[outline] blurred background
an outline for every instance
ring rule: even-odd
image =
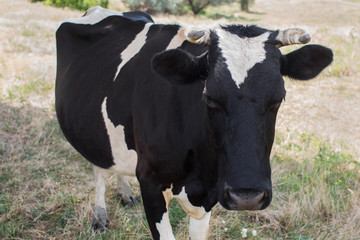
[[[64,19],[82,16],[85,10],[96,5],[119,11],[141,10],[149,12],[157,23],[165,23],[200,26],[212,26],[228,24],[254,24],[273,30],[291,27],[303,27],[313,35],[311,43],[325,45],[334,51],[334,63],[313,81],[299,81],[285,79],[287,92],[286,101],[282,104],[277,121],[277,130],[271,160],[273,175],[273,202],[267,210],[252,212],[228,212],[217,205],[212,216],[210,239],[244,239],[244,229],[248,229],[246,239],[359,239],[360,233],[360,149],[360,43],[360,0],[239,0],[235,1],[199,0],[46,0],[0,0],[0,239],[151,239],[142,206],[131,209],[123,207],[116,193],[116,178],[110,178],[106,195],[110,220],[110,230],[104,234],[93,233],[90,228],[94,191],[91,165],[78,154],[65,140],[59,128],[54,112],[54,85],[56,70],[56,54],[55,31]],[[188,217],[176,202],[171,202],[171,221],[177,239],[187,239]],[[138,184],[134,178],[132,184],[137,198],[141,200]],[[301,46],[291,46],[280,49],[285,54]]]

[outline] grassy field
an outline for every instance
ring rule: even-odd
[[[360,1],[348,1],[326,0],[322,1],[280,0],[258,1],[252,8],[254,13],[238,13],[238,5],[210,8],[202,15],[196,18],[192,16],[156,16],[155,21],[171,23],[175,22],[198,25],[237,22],[244,24],[256,24],[273,29],[294,26],[305,27],[313,33],[313,43],[319,43],[331,47],[335,54],[334,64],[316,79],[308,82],[297,82],[286,79],[287,97],[279,113],[276,137],[272,157],[273,187],[274,198],[269,208],[263,211],[229,212],[216,205],[212,218],[210,239],[242,239],[241,230],[248,229],[247,239],[360,239],[360,161],[359,157],[360,135]],[[31,4],[25,0],[0,1],[0,239],[151,239],[142,205],[132,208],[123,208],[116,192],[115,177],[109,179],[106,196],[110,221],[110,230],[104,234],[94,233],[90,228],[94,195],[94,189],[91,165],[72,149],[61,133],[54,112],[54,83],[56,63],[54,34],[62,19],[81,16],[82,12],[47,7],[40,4]],[[187,230],[188,218],[176,202],[171,202],[171,220],[177,239],[188,239]],[[138,183],[132,178],[132,185],[137,198],[141,200]],[[111,6],[118,9],[121,4],[114,0]],[[287,53],[297,47],[289,47],[282,50]],[[257,235],[253,236],[250,230],[257,230]]]

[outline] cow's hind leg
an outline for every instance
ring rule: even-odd
[[[102,232],[105,231],[108,222],[108,218],[107,213],[105,201],[106,179],[108,177],[109,173],[104,169],[97,167],[94,165],[95,187],[96,194],[95,198],[95,202],[94,215],[92,221],[92,227],[96,230],[98,230]]]
[[[133,194],[129,184],[127,178],[119,174],[117,174],[117,185],[119,194],[122,202],[124,206],[132,207],[137,204],[139,204],[139,202],[138,202]]]

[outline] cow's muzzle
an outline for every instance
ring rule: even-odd
[[[245,210],[259,210],[264,209],[270,204],[271,200],[271,193],[268,191],[261,191],[254,189],[239,189],[235,190],[230,187],[226,186],[224,193],[225,195],[224,197],[225,203],[230,210],[238,210],[236,211]]]

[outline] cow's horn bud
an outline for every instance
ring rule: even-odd
[[[279,47],[296,44],[305,44],[311,41],[311,37],[310,33],[309,33],[303,29],[297,28],[288,28],[290,29],[280,31],[276,39],[282,43],[277,46]]]
[[[210,41],[210,34],[208,30],[190,30],[185,33],[185,35],[187,40],[192,43],[203,45],[208,45]]]

